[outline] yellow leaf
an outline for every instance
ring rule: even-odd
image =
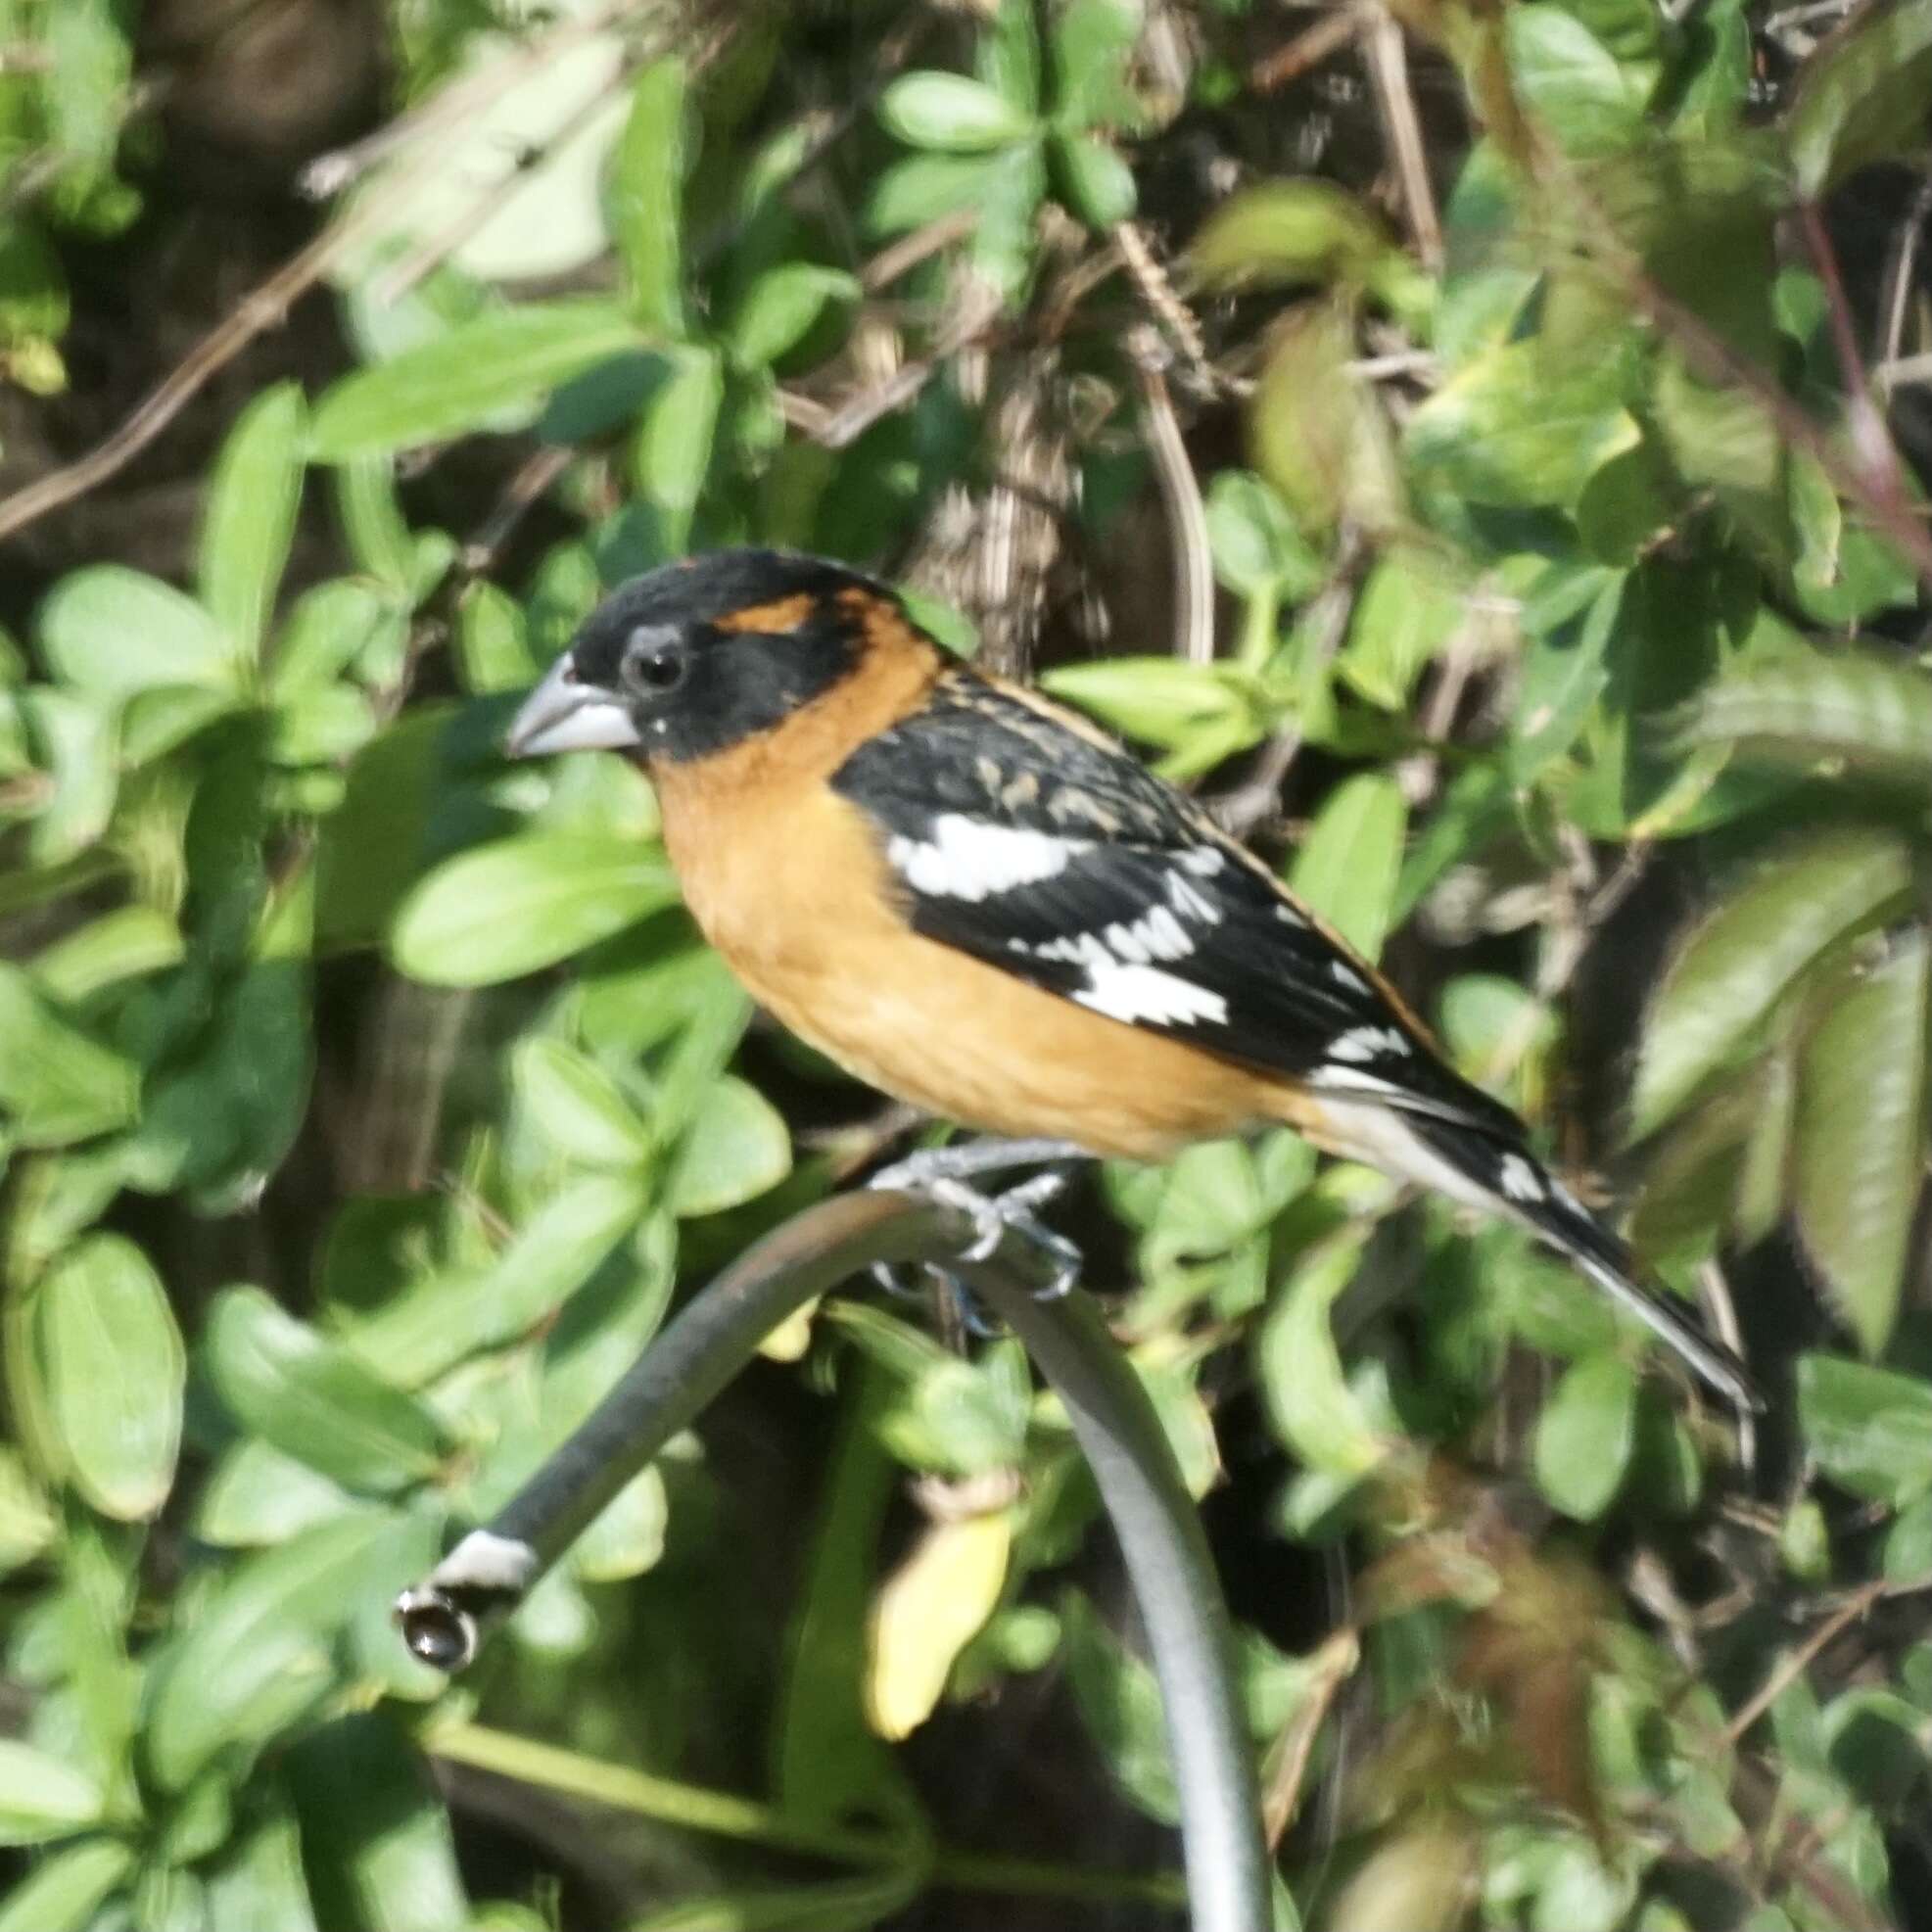
[[[902,1739],[922,1723],[935,1708],[956,1659],[998,1606],[1005,1580],[1012,1542],[1012,1521],[1005,1511],[933,1526],[878,1593],[870,1621],[866,1704],[872,1728],[886,1739]]]

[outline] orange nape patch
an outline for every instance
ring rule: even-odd
[[[816,605],[816,599],[810,592],[800,592],[781,599],[741,609],[716,619],[713,626],[718,631],[735,634],[753,633],[771,635],[782,635],[792,632],[811,615]]]

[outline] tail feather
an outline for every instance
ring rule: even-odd
[[[1743,1361],[1706,1328],[1693,1309],[1680,1298],[1646,1284],[1645,1272],[1630,1249],[1527,1150],[1439,1117],[1409,1116],[1406,1123],[1417,1140],[1464,1178],[1471,1195],[1479,1193],[1565,1255],[1619,1306],[1642,1322],[1711,1386],[1745,1411],[1761,1411],[1765,1405]]]

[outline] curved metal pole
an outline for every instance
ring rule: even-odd
[[[595,1516],[749,1361],[763,1338],[803,1303],[874,1263],[937,1259],[962,1273],[1019,1336],[1064,1402],[1117,1534],[1146,1626],[1177,1773],[1186,1868],[1195,1932],[1266,1932],[1271,1922],[1268,1870],[1252,1767],[1232,1674],[1228,1620],[1201,1524],[1148,1396],[1085,1296],[1038,1299],[1040,1258],[1025,1243],[1009,1241],[992,1258],[967,1264],[955,1259],[976,1234],[966,1216],[917,1197],[872,1190],[836,1197],[811,1207],[757,1244],[679,1312],[587,1420],[487,1527],[468,1533],[425,1581],[399,1596],[396,1613],[409,1648],[421,1660],[449,1673],[468,1665],[488,1628],[510,1612]]]
[[[1091,1298],[1079,1293],[1042,1302],[1006,1272],[965,1266],[960,1271],[1015,1334],[1062,1399],[1116,1533],[1147,1632],[1176,1773],[1191,1911],[1196,1932],[1224,1928],[1262,1932],[1271,1924],[1270,1863],[1260,1827],[1260,1800],[1232,1664],[1232,1627],[1201,1521],[1156,1413]]]

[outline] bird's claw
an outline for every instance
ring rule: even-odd
[[[1009,1240],[1017,1238],[1047,1262],[1050,1272],[1037,1294],[1043,1299],[1060,1298],[1077,1283],[1085,1260],[1077,1245],[1040,1220],[1037,1212],[1065,1189],[1069,1176],[1053,1168],[1001,1193],[991,1194],[969,1184],[963,1176],[1040,1159],[1062,1159],[1075,1151],[1057,1143],[986,1143],[923,1151],[879,1172],[869,1185],[920,1194],[968,1217],[974,1232],[959,1257],[967,1264],[987,1260]],[[970,1327],[987,1332],[966,1283],[944,1263],[920,1263],[912,1276],[893,1263],[877,1263],[872,1273],[890,1292],[904,1296],[919,1293],[919,1275],[941,1281],[961,1305]]]

